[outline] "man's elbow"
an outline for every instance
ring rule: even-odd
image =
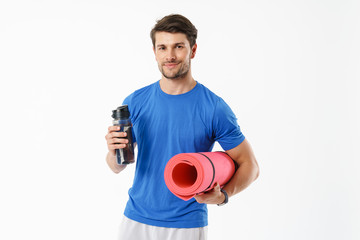
[[[254,160],[254,169],[255,175],[254,173],[255,176],[254,181],[259,177],[260,173],[259,165],[258,164],[255,158]]]

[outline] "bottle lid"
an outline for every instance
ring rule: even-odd
[[[130,117],[130,113],[128,109],[128,105],[121,105],[123,106],[119,106],[116,110],[111,111],[113,112],[112,117],[115,119],[128,119]]]

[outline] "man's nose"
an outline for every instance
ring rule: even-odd
[[[175,60],[176,58],[175,51],[171,49],[167,51],[166,57],[166,61],[170,61],[170,62]]]

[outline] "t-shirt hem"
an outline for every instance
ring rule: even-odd
[[[208,225],[208,221],[163,221],[150,219],[135,215],[131,214],[128,214],[125,210],[124,214],[126,217],[132,220],[145,224],[159,227],[176,228],[195,228],[204,227]]]

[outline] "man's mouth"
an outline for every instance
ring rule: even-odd
[[[173,68],[177,66],[179,64],[177,63],[165,63],[164,66],[168,68]]]

